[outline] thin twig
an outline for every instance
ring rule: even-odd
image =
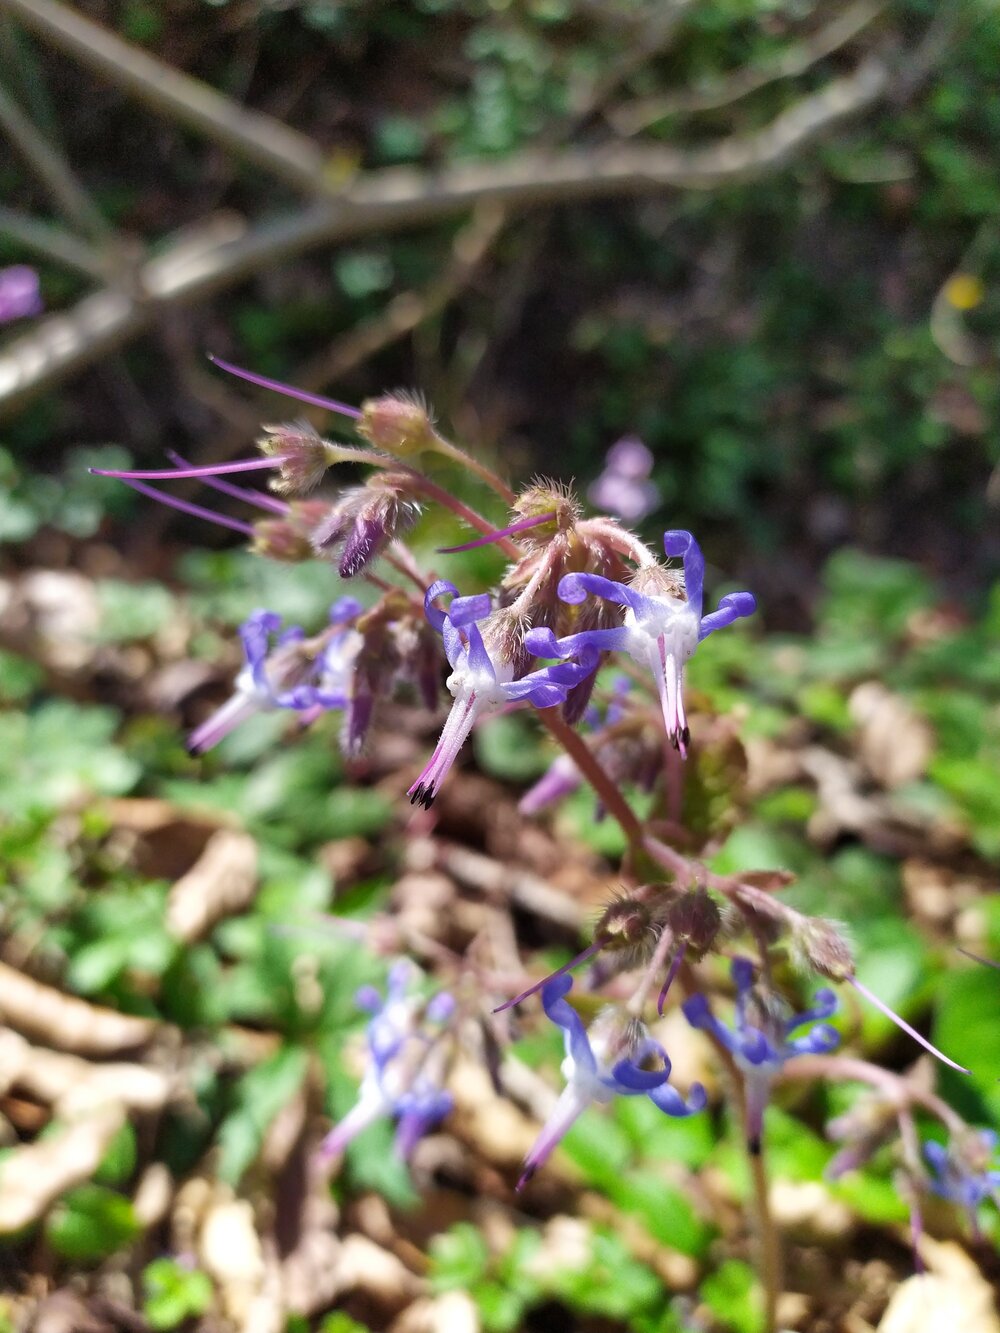
[[[312,140],[265,114],[248,110],[199,80],[176,70],[76,12],[52,0],[0,0],[0,8],[12,13],[25,26],[122,89],[130,92],[156,111],[200,133],[242,159],[255,163],[304,194],[315,196],[330,193],[323,153]]]
[[[43,221],[0,204],[0,232],[12,238],[27,249],[87,276],[103,282],[108,278],[109,265],[96,250],[63,228]]]
[[[776,170],[819,135],[871,106],[890,89],[889,71],[881,62],[872,60],[793,105],[755,134],[727,138],[711,147],[683,150],[663,145],[613,144],[548,153],[526,153],[498,163],[460,164],[433,174],[407,168],[387,168],[363,174],[337,200],[321,200],[290,216],[259,224],[240,237],[216,245],[204,236],[194,259],[188,249],[180,258],[169,250],[143,267],[142,278],[148,297],[142,302],[109,290],[85,299],[72,312],[43,320],[29,333],[12,343],[0,359],[0,407],[18,407],[47,387],[150,327],[164,304],[190,304],[277,263],[332,241],[437,222],[490,198],[520,208],[603,197],[652,193],[666,188],[709,189]],[[0,0],[0,5],[22,4],[25,0]],[[187,232],[188,247],[197,239]]]
[[[691,88],[641,99],[610,109],[607,120],[619,134],[628,135],[638,133],[672,115],[686,115],[723,108],[775,82],[799,76],[851,41],[888,7],[888,0],[856,0],[824,27],[810,37],[789,46],[774,60],[766,64],[743,67],[700,88]]]
[[[0,125],[29,168],[45,188],[58,208],[72,225],[105,246],[113,235],[113,231],[59,152],[0,84]]]

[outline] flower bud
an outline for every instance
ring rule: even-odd
[[[380,473],[369,478],[365,485],[346,492],[327,514],[326,518],[314,527],[311,537],[314,552],[320,556],[338,552],[338,569],[342,578],[351,578],[362,572],[400,532],[415,522],[420,507],[413,495],[411,479],[404,474]]]
[[[547,479],[540,479],[519,495],[511,507],[516,520],[541,518],[551,514],[551,520],[518,532],[518,542],[529,550],[542,549],[548,546],[556,534],[570,530],[580,518],[580,507],[573,492],[563,484]]]
[[[307,421],[302,420],[291,424],[264,425],[263,430],[267,433],[257,440],[258,448],[267,456],[281,459],[278,476],[271,480],[271,489],[280,494],[290,495],[306,493],[319,484],[329,467],[341,460],[341,452],[336,445],[322,438]]]
[[[703,887],[683,893],[672,902],[667,912],[667,924],[677,941],[684,944],[699,958],[710,950],[722,925],[722,918],[718,905]]]
[[[292,501],[286,514],[275,517],[256,520],[253,524],[254,537],[251,549],[253,553],[283,562],[296,563],[313,559],[315,555],[312,544],[311,535],[316,525],[326,517],[330,508],[327,502],[315,500]]]
[[[363,402],[361,418],[357,426],[358,432],[376,448],[400,458],[413,458],[436,447],[437,437],[426,405],[418,396],[398,391]]]
[[[853,979],[855,972],[855,962],[851,948],[844,936],[844,927],[830,919],[802,917],[793,926],[792,945],[794,954],[802,964],[830,980],[841,981]]]
[[[595,943],[599,943],[603,952],[615,955],[616,965],[628,969],[650,956],[656,942],[656,934],[648,906],[634,898],[622,896],[611,902],[604,910],[596,926],[594,933]]]

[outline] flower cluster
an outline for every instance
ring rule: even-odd
[[[994,1131],[969,1129],[953,1138],[948,1145],[934,1141],[924,1144],[924,1155],[932,1171],[929,1186],[932,1192],[964,1209],[968,1216],[974,1233],[978,1234],[978,1210],[989,1198],[1000,1207],[1000,1170],[994,1164],[1000,1136]]]
[[[619,627],[584,631],[559,639],[547,628],[532,629],[525,639],[526,646],[536,655],[563,659],[589,651],[622,651],[651,673],[658,696],[667,735],[683,756],[691,739],[683,699],[683,670],[699,643],[714,631],[754,612],[757,602],[749,591],[724,595],[716,611],[703,616],[704,561],[700,547],[690,532],[675,530],[663,534],[665,554],[683,558],[684,594],[682,598],[675,579],[658,564],[639,569],[630,583],[616,582],[595,574],[569,574],[560,581],[557,594],[566,604],[577,605],[593,595],[624,607],[623,621]]]
[[[565,1057],[562,1069],[567,1084],[533,1147],[527,1155],[518,1188],[522,1188],[550,1156],[553,1150],[586,1108],[593,1104],[606,1104],[616,1096],[647,1096],[665,1114],[675,1117],[689,1116],[703,1109],[708,1101],[703,1086],[694,1083],[686,1100],[668,1083],[672,1065],[663,1047],[651,1037],[643,1024],[617,1008],[607,1008],[588,1029],[566,998],[572,986],[572,979],[562,974],[548,981],[542,988],[542,1004],[548,1018],[563,1030]],[[659,1067],[647,1070],[648,1063]]]
[[[812,1008],[794,1013],[780,994],[765,983],[755,981],[753,964],[746,958],[736,958],[732,964],[732,976],[736,989],[736,1004],[733,1028],[727,1027],[715,1017],[707,999],[701,994],[693,995],[682,1004],[684,1014],[693,1027],[710,1033],[733,1057],[744,1078],[747,1142],[752,1153],[760,1153],[763,1128],[763,1115],[773,1082],[787,1061],[798,1055],[827,1053],[839,1044],[839,1034],[824,1022],[837,1010],[837,998],[829,989],[818,990]],[[808,1031],[798,1036],[791,1035],[808,1024],[813,1024]]]
[[[351,626],[363,610],[356,598],[344,597],[331,606],[329,630],[309,640],[298,625],[283,629],[281,615],[265,610],[254,611],[239,629],[245,664],[237,677],[231,697],[188,737],[188,750],[199,755],[218,744],[229,732],[253,715],[278,709],[291,709],[310,722],[323,711],[348,708],[353,664],[361,646],[361,636]]]
[[[827,1071],[846,1058],[853,1075],[873,1067],[835,1054],[834,992],[821,988],[809,1007],[797,1011],[773,983],[774,968],[784,956],[810,976],[849,985],[939,1059],[961,1069],[859,982],[847,936],[837,923],[797,912],[776,893],[791,877],[714,874],[694,857],[705,850],[685,797],[707,790],[714,754],[712,743],[686,768],[692,738],[684,692],[686,666],[703,640],[756,610],[752,592],[730,592],[705,610],[705,559],[691,531],[665,530],[661,556],[619,521],[637,521],[658,504],[650,452],[635,438],[617,442],[589,496],[604,512],[587,517],[568,487],[541,479],[514,494],[502,479],[441,436],[422,400],[403,394],[385,395],[354,407],[218,362],[222,370],[335,415],[356,437],[351,443],[324,438],[308,420],[266,426],[255,457],[199,468],[172,454],[170,469],[110,473],[142,493],[241,534],[256,553],[284,561],[327,559],[339,578],[364,580],[363,596],[335,601],[327,627],[311,636],[273,611],[255,611],[239,629],[244,661],[231,697],[190,735],[190,749],[200,754],[254,713],[284,708],[306,725],[330,710],[343,713],[341,744],[348,757],[363,750],[377,705],[401,688],[434,713],[443,681],[452,701],[436,744],[407,791],[413,804],[429,808],[480,720],[516,708],[539,710],[566,750],[520,803],[531,814],[589,780],[602,813],[615,814],[629,842],[621,892],[600,917],[591,942],[568,963],[498,1007],[497,1013],[540,991],[542,1009],[563,1034],[565,1085],[525,1162],[519,1188],[539,1169],[584,1110],[622,1096],[645,1096],[667,1116],[689,1116],[707,1106],[705,1089],[694,1083],[685,1099],[670,1083],[672,1061],[642,1019],[662,1014],[675,981],[685,993],[681,1009],[690,1026],[706,1034],[742,1087],[749,1151],[760,1154],[766,1104],[776,1080]],[[402,1156],[451,1109],[445,1081],[455,1042],[454,1001],[446,992],[424,1003],[411,964],[392,968],[385,997],[367,987],[357,998],[369,1015],[366,1066],[356,1104],[323,1141],[323,1157],[335,1158],[358,1132],[381,1116],[394,1119]],[[493,592],[467,595],[418,561],[402,538],[433,503],[476,533],[438,555],[494,544],[509,560]],[[995,1142],[985,1134],[956,1135],[953,1113],[925,1099],[952,1132],[949,1146],[927,1145],[931,1188],[970,1211],[1000,1191],[1000,1172],[991,1166]],[[864,1111],[861,1132],[834,1164],[843,1171],[865,1160],[897,1128],[918,1146],[899,1079]],[[425,455],[456,463],[485,482],[511,510],[504,526],[495,526],[424,469]],[[757,956],[732,960],[735,1012],[729,1026],[717,1017],[710,957],[726,954],[739,934],[752,939]],[[616,998],[587,1027],[570,1002],[570,970],[589,962],[588,988],[614,983]],[[150,482],[199,478],[218,498],[218,510],[178,498]],[[313,491],[344,462],[370,471],[329,497]],[[654,812],[642,822],[627,802],[631,787],[647,791]],[[610,662],[627,673],[608,693],[595,682]],[[269,492],[232,481],[259,472],[270,473]],[[915,1145],[907,1164],[912,1179],[923,1173]],[[227,512],[231,501],[254,510],[249,520]]]
[[[449,1024],[455,1013],[455,1001],[448,992],[440,992],[424,1003],[415,992],[418,970],[405,960],[391,967],[384,999],[374,987],[363,987],[356,996],[357,1007],[369,1014],[365,1069],[357,1100],[349,1112],[324,1138],[318,1150],[323,1161],[337,1158],[357,1135],[382,1118],[392,1118],[396,1123],[395,1149],[405,1160],[419,1140],[449,1114],[453,1103],[444,1086],[449,1057]]]
[[[426,766],[409,790],[411,801],[429,807],[477,720],[512,704],[527,703],[541,710],[564,703],[571,688],[594,673],[597,665],[597,652],[584,650],[577,661],[529,670],[515,614],[504,608],[493,610],[488,595],[460,597],[454,585],[441,579],[430,587],[424,599],[428,620],[441,635],[451,672],[445,684],[455,700],[437,745]],[[434,604],[439,597],[450,594],[452,598],[448,611],[442,611]]]

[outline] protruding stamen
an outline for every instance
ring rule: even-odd
[[[897,1026],[906,1033],[931,1054],[956,1071],[965,1074],[970,1074],[970,1070],[958,1064],[943,1053],[924,1037],[854,976],[844,978],[851,985],[865,998],[877,1008]]]
[[[265,494],[223,480],[216,476],[205,477],[205,484],[216,491],[273,513],[284,515],[288,513],[288,504]],[[167,455],[178,469],[190,469],[193,465],[174,450],[167,450]]]
[[[251,525],[237,519],[210,510],[202,506],[181,499],[161,490],[130,478],[122,477],[121,479],[132,489],[179,511],[237,532],[248,537],[254,537],[254,531]]]
[[[288,397],[358,420],[362,417],[362,412],[358,409],[329,398],[305,391],[236,366],[210,354],[208,358],[210,362],[224,371],[253,384],[273,391]]]
[[[557,518],[556,511],[523,519],[507,527],[462,544],[446,548],[437,548],[437,553],[442,554],[458,553],[488,545],[525,530],[553,521]]]
[[[687,945],[683,942],[672,958],[668,970],[657,999],[657,1013],[662,1016],[667,995],[671,986],[684,959]]]
[[[226,464],[217,464],[194,467],[131,471],[94,468],[87,469],[92,474],[126,481],[133,480],[176,480],[188,478],[204,478],[256,470],[276,469],[286,460],[282,455],[273,457],[246,459]]]
[[[541,990],[546,984],[555,978],[568,972],[592,956],[608,943],[607,938],[602,938],[593,943],[561,967],[550,973],[516,996],[493,1009],[492,1013],[500,1013],[520,1003],[527,998]]]

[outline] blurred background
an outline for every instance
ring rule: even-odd
[[[0,0],[0,855],[6,872],[0,915],[0,1147],[23,1153],[18,1195],[0,1191],[0,1231],[9,1236],[0,1329],[137,1327],[386,1328],[414,1305],[462,1293],[463,1328],[755,1329],[750,1260],[712,1191],[693,1209],[683,1180],[643,1193],[648,1124],[616,1124],[636,1171],[608,1170],[582,1129],[575,1166],[612,1211],[588,1233],[593,1271],[629,1272],[611,1309],[605,1280],[543,1281],[521,1230],[490,1233],[478,1208],[524,1149],[476,1126],[416,1174],[427,1210],[377,1138],[351,1158],[335,1195],[344,1234],[365,1240],[316,1264],[338,1279],[251,1322],[273,1247],[305,1264],[309,1231],[300,1174],[316,1117],[343,1114],[357,1085],[340,1054],[357,1023],[349,997],[368,972],[335,935],[302,941],[274,928],[331,909],[348,916],[416,912],[430,891],[395,843],[403,774],[428,741],[412,720],[346,784],[331,730],[284,749],[282,718],[261,718],[199,766],[183,752],[183,732],[225,696],[238,661],[233,629],[258,604],[315,626],[337,590],[329,568],[266,566],[227,534],[87,473],[88,466],[160,466],[170,448],[201,464],[246,455],[264,420],[331,420],[222,375],[207,353],[349,403],[400,385],[425,394],[444,430],[517,484],[540,472],[587,487],[614,441],[636,435],[652,450],[659,502],[642,528],[691,527],[719,577],[756,590],[762,611],[751,631],[701,649],[691,672],[697,708],[736,720],[743,758],[705,722],[706,771],[689,824],[722,869],[792,867],[802,908],[851,918],[870,985],[916,1018],[937,998],[935,1036],[959,1061],[1000,1050],[993,974],[955,961],[954,940],[993,957],[1000,938],[993,888],[1000,847],[1000,443],[1000,13],[994,0],[411,0]],[[604,884],[621,844],[581,797],[554,830],[562,850],[511,849],[511,803],[552,757],[521,719],[502,719],[476,742],[477,797],[441,814],[452,834],[498,862],[520,855],[545,875],[574,848],[580,884]],[[789,1328],[874,1327],[909,1258],[888,1162],[842,1204],[839,1258],[818,1259],[810,1299]],[[782,1119],[777,1163],[789,1182],[815,1180],[826,1152],[818,1104]],[[695,1171],[740,1174],[710,1135],[672,1129],[655,1150]],[[110,1059],[133,1061],[103,1120],[66,1099]],[[1000,1112],[993,1068],[949,1092],[977,1124]],[[250,1267],[234,1275],[203,1237],[214,1208]],[[871,1013],[857,1031],[901,1066],[910,1058]],[[454,523],[432,519],[415,538],[418,551],[458,539]],[[486,587],[501,566],[489,550],[458,566]],[[567,926],[546,922],[531,942],[568,948]],[[260,1206],[283,1184],[294,1228]],[[845,1253],[877,1265],[840,1290]],[[644,1244],[616,1241],[624,1214],[646,1227]],[[446,1327],[437,1305],[398,1328]],[[40,284],[19,303],[24,265]],[[675,1259],[650,1259],[649,1236]]]

